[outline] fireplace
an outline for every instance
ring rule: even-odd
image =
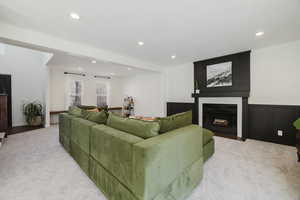
[[[213,104],[203,103],[203,120],[202,118],[203,127],[213,131],[216,135],[233,138],[237,138],[237,128],[238,122],[237,111],[238,109],[236,104]]]

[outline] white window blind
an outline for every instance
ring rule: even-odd
[[[97,103],[97,107],[104,107],[108,105],[108,99],[107,101],[108,93],[108,88],[107,84],[103,83],[97,83],[96,85],[96,89]]]
[[[69,106],[74,106],[81,105],[82,101],[82,82],[77,80],[71,80],[70,82],[69,89],[70,93],[69,91]]]

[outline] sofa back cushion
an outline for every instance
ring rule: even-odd
[[[300,130],[300,118],[298,118],[293,124],[293,125],[296,129]]]
[[[107,119],[107,115],[105,111],[97,112],[92,111],[82,110],[82,117],[87,120],[100,124],[106,124]]]
[[[83,110],[89,110],[97,108],[96,106],[84,105],[79,105],[76,107],[78,107]]]
[[[168,117],[158,118],[157,119],[160,125],[160,133],[164,133],[175,129],[190,125],[192,124],[192,111],[188,111],[186,112],[180,113],[169,116]]]
[[[68,113],[71,115],[75,116],[76,117],[81,117],[82,113],[82,111],[79,107],[75,106],[70,106],[69,109]]]
[[[110,113],[107,121],[107,125],[113,128],[132,134],[145,139],[153,137],[158,135],[159,133],[159,123],[157,122],[153,122],[124,118]]]

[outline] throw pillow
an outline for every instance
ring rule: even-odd
[[[78,107],[83,110],[89,110],[97,108],[96,106],[84,105],[79,105],[76,107]]]
[[[164,133],[175,129],[190,125],[192,124],[192,111],[188,111],[186,112],[180,113],[169,116],[168,117],[158,118],[157,119],[160,125],[160,133]]]
[[[107,125],[113,128],[126,132],[145,139],[153,137],[158,135],[159,131],[159,124],[158,122],[154,122],[138,120],[120,117],[112,113],[110,113],[107,121]]]
[[[69,109],[68,113],[71,115],[78,117],[81,117],[82,113],[82,110],[76,106],[70,106]]]
[[[87,120],[100,124],[105,124],[107,120],[107,116],[105,112],[104,111],[98,112],[83,110],[82,113],[82,117]]]

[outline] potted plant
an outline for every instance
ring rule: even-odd
[[[26,122],[31,126],[38,126],[42,125],[43,108],[42,104],[36,101],[34,102],[32,102],[23,104],[23,113],[25,116]]]

